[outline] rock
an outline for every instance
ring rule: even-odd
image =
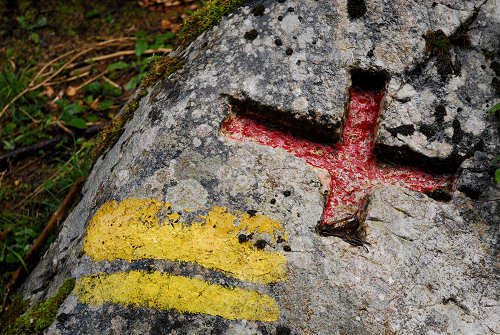
[[[498,96],[491,84],[496,76],[482,52],[498,50],[499,13],[497,0],[418,2],[376,0],[364,3],[367,13],[348,16],[349,2],[289,1],[263,1],[263,15],[252,15],[254,5],[244,5],[177,55],[184,58],[184,67],[148,91],[115,147],[97,161],[85,185],[82,199],[63,224],[62,230],[21,290],[33,303],[53,294],[66,277],[76,277],[77,287],[61,306],[59,315],[47,334],[209,334],[484,334],[500,332],[498,250],[500,213],[498,202],[500,191],[492,177],[492,159],[500,150],[497,120],[486,112]],[[263,124],[285,127],[297,136],[332,147],[342,137],[350,87],[386,89],[374,140],[376,157],[386,163],[416,167],[432,173],[446,173],[456,179],[448,202],[439,202],[419,192],[388,184],[366,186],[362,212],[349,220],[360,220],[359,241],[317,235],[331,185],[330,175],[280,146],[262,145],[249,139],[235,140],[221,130],[230,115],[249,116]],[[426,51],[426,33],[440,30],[449,38],[469,34],[471,48],[453,47],[447,51],[454,71],[443,77],[436,64],[440,57]],[[256,30],[250,39],[244,37],[247,32]],[[470,29],[462,29],[470,17]]]

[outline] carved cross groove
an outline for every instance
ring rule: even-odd
[[[283,130],[270,128],[251,118],[238,114],[238,107],[233,105],[233,110],[229,118],[223,123],[222,130],[227,137],[242,141],[251,141],[276,148],[281,148],[299,158],[303,159],[312,166],[326,170],[330,176],[330,188],[321,223],[318,227],[319,234],[340,237],[354,245],[362,245],[363,243],[358,233],[360,221],[362,221],[364,206],[369,190],[376,186],[395,185],[421,192],[448,191],[451,187],[451,178],[447,176],[435,176],[414,168],[383,166],[374,155],[374,138],[383,90],[367,91],[351,88],[347,117],[340,142],[332,146],[318,143],[302,138],[294,136],[285,129]]]

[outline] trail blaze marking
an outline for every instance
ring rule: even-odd
[[[152,199],[127,198],[120,203],[116,201],[108,202],[101,207],[90,221],[84,243],[84,251],[95,261],[124,259],[129,261],[143,259],[162,259],[196,263],[207,268],[221,271],[227,275],[249,282],[268,284],[286,280],[286,259],[283,253],[257,249],[251,241],[239,242],[238,234],[267,233],[276,241],[278,237],[287,240],[283,227],[277,222],[263,215],[252,215],[239,212],[232,214],[222,207],[215,206],[200,222],[195,222],[189,225],[179,221],[180,215],[169,210],[171,204]],[[130,271],[132,272],[108,274],[103,273],[78,279],[76,292],[81,302],[95,305],[109,302],[167,309],[176,309],[181,312],[201,313],[221,316],[230,319],[245,319],[267,321],[275,321],[280,313],[273,297],[251,290],[223,287],[197,279],[193,279],[156,272]]]
[[[225,135],[233,139],[244,141],[251,141],[276,148],[281,148],[294,155],[305,160],[310,165],[325,169],[329,172],[331,180],[329,196],[323,214],[322,225],[347,216],[357,211],[366,195],[368,190],[377,185],[391,184],[422,192],[449,187],[450,178],[439,176],[433,176],[424,172],[409,168],[396,168],[380,166],[374,154],[374,136],[383,92],[357,92],[351,88],[350,92],[349,111],[343,132],[341,142],[333,147],[316,143],[303,139],[295,137],[284,131],[269,128],[252,119],[238,115],[231,115],[224,123],[222,129]]]
[[[286,259],[283,254],[255,248],[251,242],[239,243],[238,236],[240,232],[250,233],[254,232],[261,233],[266,232],[277,238],[279,232],[283,237],[283,228],[279,223],[261,215],[250,216],[245,213],[231,214],[221,207],[214,207],[202,221],[187,225],[178,221],[180,216],[176,213],[168,214],[164,222],[160,224],[160,210],[168,211],[170,205],[153,199],[128,198],[119,204],[115,201],[104,204],[94,216],[89,224],[87,237],[84,242],[84,251],[95,261],[122,259],[130,260],[149,259],[166,259],[176,261],[195,262],[209,269],[220,270],[230,276],[246,281],[267,284],[283,280],[286,273]],[[239,216],[239,226],[233,225]]]
[[[142,306],[164,310],[175,309],[180,312],[199,313],[222,316],[227,319],[242,319],[266,321],[274,321],[278,319],[279,309],[274,299],[270,296],[253,291],[239,288],[228,288],[206,282],[202,280],[177,276],[159,272],[130,271],[110,274],[99,274],[79,279],[75,291],[80,301],[93,305],[101,305],[107,302],[136,306]]]

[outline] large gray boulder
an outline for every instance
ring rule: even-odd
[[[21,290],[33,303],[54,294],[66,277],[77,278],[76,290],[64,301],[49,334],[500,334],[499,210],[500,188],[494,183],[492,161],[500,151],[497,117],[486,112],[498,99],[498,76],[489,65],[500,60],[500,4],[498,0],[478,1],[366,1],[366,11],[349,16],[347,1],[263,1],[263,15],[252,14],[256,2],[244,5],[180,53],[185,66],[149,90],[116,145],[96,162],[83,190],[83,198],[64,223],[62,230]],[[368,245],[356,247],[339,238],[317,234],[330,187],[328,173],[284,149],[232,138],[220,130],[228,116],[242,110],[263,122],[279,124],[318,143],[338,143],[342,135],[352,80],[355,85],[385,88],[374,141],[377,158],[385,164],[404,166],[453,177],[453,186],[448,194],[424,193],[392,185],[380,185],[366,190],[358,234]],[[444,37],[445,50],[436,50],[437,37]]]

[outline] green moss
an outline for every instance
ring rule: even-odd
[[[168,76],[182,67],[182,63],[180,58],[175,56],[165,56],[155,60],[153,64],[152,64],[148,73],[142,80],[142,86],[143,88],[152,86],[162,79],[168,77]]]
[[[147,94],[147,89],[141,89],[133,100],[129,101],[125,108],[124,112],[118,115],[109,122],[99,133],[95,144],[92,151],[92,161],[95,162],[100,155],[104,153],[117,142],[124,130],[124,127],[127,122],[131,120],[135,112],[139,106],[140,99]]]
[[[482,49],[482,51],[486,61],[490,61],[489,60],[494,58],[495,57],[495,53],[492,51],[490,51],[486,49]]]
[[[52,324],[59,308],[66,298],[72,291],[75,285],[75,278],[67,278],[59,289],[57,294],[44,302],[40,302],[23,315],[16,318],[15,321],[3,327],[2,335],[33,334],[41,334],[43,330]],[[22,302],[20,306],[26,306],[27,302]]]
[[[16,320],[23,314],[26,312],[29,306],[29,301],[25,300],[19,294],[12,299],[12,301],[0,316],[0,335],[12,334],[7,331],[16,324]]]
[[[200,34],[211,29],[218,24],[222,17],[231,13],[240,5],[242,4],[244,0],[211,0],[206,2],[205,6],[199,9],[190,17],[186,21],[178,36],[177,46],[184,48],[197,38]]]

